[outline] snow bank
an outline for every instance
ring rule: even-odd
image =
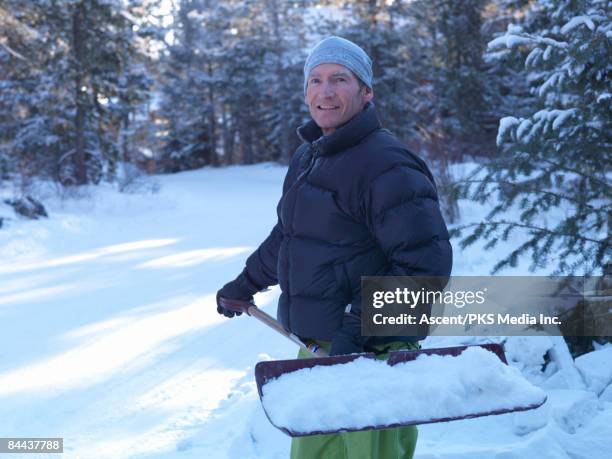
[[[511,336],[506,338],[504,348],[509,364],[519,369],[524,376],[531,382],[535,384],[539,384],[548,376],[541,371],[545,363],[545,355],[553,346],[553,342],[549,336]],[[552,365],[549,365],[546,369],[550,369]]]
[[[550,415],[550,403],[546,403],[537,409],[519,412],[518,412],[513,415],[513,431],[516,435],[523,436],[543,428],[548,424]]]
[[[598,409],[598,401],[596,396],[592,392],[580,390],[552,390],[547,392],[549,398],[546,404],[550,406],[550,412],[555,422],[562,430],[571,435],[575,434],[589,424],[596,416]]]
[[[602,393],[606,387],[612,384],[612,365],[609,364],[612,362],[612,347],[606,347],[600,350],[591,352],[578,357],[575,361],[576,366],[587,384],[588,389],[598,394]]]
[[[434,355],[423,355],[413,361],[390,366],[383,361],[361,358],[346,364],[330,366],[318,366],[286,374],[264,385],[262,402],[273,423],[292,431],[302,433],[343,429],[358,429],[370,426],[400,423],[417,423],[433,419],[443,419],[540,404],[545,400],[545,393],[524,379],[517,369],[506,365],[494,354],[480,347],[469,347],[458,357]]]
[[[611,384],[604,390],[600,396],[600,400],[612,403],[612,384]]]

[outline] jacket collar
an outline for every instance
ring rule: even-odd
[[[372,102],[368,102],[363,110],[342,126],[329,135],[323,135],[322,131],[316,124],[314,120],[309,121],[298,128],[297,132],[300,138],[311,145],[319,155],[329,155],[334,154],[351,147],[357,144],[373,131],[381,127],[381,125],[376,113],[375,107]]]

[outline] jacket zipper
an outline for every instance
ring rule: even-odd
[[[317,146],[313,144],[314,151],[311,156],[310,161],[307,167],[297,178],[292,188],[296,187],[296,194],[291,216],[291,227],[290,236],[287,241],[287,246],[286,248],[287,254],[290,254],[290,248],[291,240],[294,234],[294,229],[295,213],[297,201],[297,189],[305,179],[312,169],[319,153]],[[287,261],[287,287],[289,299],[289,309],[287,312],[287,317],[288,327],[291,331],[291,294],[290,281],[291,263],[289,255]]]

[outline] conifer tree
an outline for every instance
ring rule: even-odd
[[[174,41],[162,59],[162,98],[160,111],[166,122],[163,138],[163,156],[166,170],[175,171],[194,168],[216,163],[216,109],[215,93],[219,83],[217,73],[223,54],[221,47],[222,32],[227,26],[228,22],[226,9],[223,5],[203,0],[182,0],[178,3],[173,22]]]
[[[495,205],[484,222],[461,226],[458,231],[470,230],[471,234],[462,240],[462,247],[481,239],[487,240],[486,248],[493,247],[516,231],[522,231],[523,242],[495,265],[494,271],[517,264],[521,255],[531,255],[531,269],[544,268],[556,274],[582,274],[599,273],[610,263],[611,251],[610,217],[612,210],[609,166],[612,162],[612,127],[610,81],[610,62],[612,58],[610,2],[602,0],[565,0],[556,2],[542,1],[534,4],[530,14],[538,16],[531,27],[509,26],[508,32],[489,43],[490,49],[526,47],[530,49],[525,65],[540,101],[540,110],[523,117],[508,117],[501,119],[497,139],[499,154],[495,160],[481,168],[463,188],[464,195],[483,203],[494,196]],[[513,218],[511,211],[517,211],[519,218]]]
[[[119,130],[129,124],[129,114],[147,98],[147,89],[150,82],[140,64],[146,59],[138,47],[135,23],[146,14],[146,1],[131,2],[129,6],[120,1],[43,0],[39,2],[22,2],[7,0],[7,7],[22,29],[33,31],[29,40],[22,47],[23,53],[8,53],[8,67],[12,69],[4,83],[11,89],[2,93],[0,105],[12,105],[18,112],[16,119],[1,135],[11,139],[5,149],[13,159],[14,166],[25,174],[52,177],[64,184],[81,184],[98,181],[106,174],[112,175],[119,156]]]
[[[406,139],[413,133],[413,123],[409,115],[409,93],[414,87],[413,70],[415,63],[421,56],[415,55],[410,47],[412,43],[411,30],[405,25],[407,11],[403,2],[389,2],[378,0],[356,2],[348,1],[338,2],[344,13],[342,21],[329,22],[323,27],[330,34],[340,35],[360,45],[372,59],[373,63],[375,103],[379,117],[385,127],[401,138]]]

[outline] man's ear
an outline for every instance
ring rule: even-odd
[[[368,87],[369,86],[364,86],[364,90],[363,99],[364,103],[369,102],[373,99],[374,93],[373,94],[373,89]]]

